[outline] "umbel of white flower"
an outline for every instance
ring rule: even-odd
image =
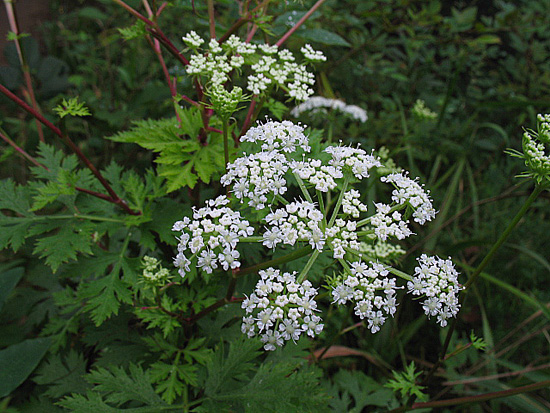
[[[414,278],[392,268],[387,264],[403,250],[392,241],[403,239],[413,234],[409,218],[421,226],[434,218],[436,213],[428,192],[405,172],[393,172],[380,177],[380,181],[393,187],[390,203],[374,203],[374,214],[365,217],[369,206],[361,201],[361,194],[353,185],[384,169],[380,159],[358,147],[335,145],[326,147],[320,160],[311,155],[311,148],[303,126],[288,121],[280,122],[268,121],[249,130],[242,139],[253,153],[244,153],[227,166],[227,173],[220,179],[223,186],[231,186],[232,200],[224,196],[208,201],[206,207],[193,210],[193,215],[175,223],[172,230],[180,232],[178,250],[174,263],[182,277],[189,273],[192,264],[207,276],[216,271],[238,271],[240,264],[239,241],[260,242],[268,249],[309,246],[313,252],[310,259],[314,260],[321,253],[328,254],[341,264],[343,272],[329,281],[334,302],[342,305],[351,302],[358,317],[366,320],[372,333],[377,332],[388,318],[395,314],[397,306],[398,276],[410,281],[407,292],[427,297],[423,304],[429,316],[436,316],[442,326],[458,313],[458,276],[451,262],[423,256]],[[289,340],[296,340],[304,333],[311,336],[321,333],[322,325],[315,301],[316,290],[304,279],[312,265],[307,265],[301,274],[282,273],[274,267],[261,272],[256,289],[242,304],[247,313],[243,320],[243,332],[251,337],[259,335],[269,351]],[[254,226],[232,208],[251,209],[265,212]],[[296,181],[304,197],[287,199],[288,181]],[[336,202],[328,203],[331,191]]]
[[[298,105],[290,111],[292,116],[297,117],[306,111],[315,114],[320,112],[326,114],[326,109],[336,110],[352,118],[364,123],[368,120],[367,111],[355,105],[348,105],[340,100],[327,98],[320,96],[313,96],[304,102]]]
[[[415,268],[415,274],[412,281],[407,284],[408,292],[414,295],[425,296],[427,299],[422,302],[424,311],[428,317],[433,316],[437,316],[437,320],[441,327],[446,327],[448,318],[456,317],[460,307],[458,298],[458,294],[462,289],[458,281],[458,272],[455,270],[454,265],[450,259],[444,260],[437,257],[430,257],[424,254],[418,259],[419,266]]]
[[[206,49],[199,49],[204,42],[193,30],[181,39],[195,52],[190,58],[189,63],[186,69],[187,73],[204,78],[208,87],[214,88],[223,86],[229,80],[231,71],[241,72],[248,65],[253,72],[247,76],[247,89],[255,95],[264,95],[273,85],[286,90],[289,96],[299,101],[303,101],[313,94],[312,86],[315,82],[314,75],[307,70],[307,63],[318,62],[327,60],[321,52],[313,50],[310,45],[306,45],[300,50],[304,56],[304,63],[296,63],[296,58],[288,49],[279,49],[277,45],[262,44],[258,45],[244,42],[234,35],[230,36],[228,40],[220,44],[214,39],[210,40]]]
[[[250,338],[259,335],[264,345],[264,349],[270,351],[275,350],[277,346],[282,346],[285,341],[291,340],[295,342],[304,334],[313,337],[321,332],[323,328],[322,320],[317,314],[317,304],[314,299],[318,292],[307,279],[301,283],[296,282],[295,273],[281,273],[279,269],[270,268],[259,272],[260,279],[256,285],[254,292],[242,302],[242,307],[246,312],[240,330]]]

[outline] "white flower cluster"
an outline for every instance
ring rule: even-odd
[[[295,201],[267,215],[265,220],[269,227],[263,234],[263,244],[269,248],[275,248],[278,243],[293,245],[298,241],[305,241],[309,243],[312,248],[322,251],[325,244],[325,236],[320,228],[320,224],[323,218],[323,214],[312,203],[305,201]]]
[[[332,157],[328,164],[344,170],[348,167],[358,180],[369,177],[369,170],[374,167],[378,167],[382,166],[380,162],[372,153],[368,154],[363,150],[359,148],[355,148],[344,146],[330,146],[325,149],[325,152],[329,153]]]
[[[275,151],[269,152],[260,152],[255,154],[247,155],[246,154],[227,166],[228,171],[221,179],[221,183],[225,186],[233,184],[233,192],[236,198],[242,201],[247,199],[250,206],[258,210],[264,209],[268,200],[267,196],[270,194],[277,195],[283,195],[287,190],[285,174],[288,169],[287,161],[284,155]]]
[[[355,303],[355,314],[361,318],[368,320],[368,327],[372,333],[376,333],[385,322],[388,315],[393,316],[396,310],[397,304],[395,295],[397,287],[394,278],[387,277],[389,272],[382,264],[371,262],[370,265],[360,261],[350,263],[351,267],[351,273],[335,285],[332,290],[332,294],[334,302],[340,305],[351,301]]]
[[[538,132],[526,130],[523,137],[523,151],[525,156],[526,164],[536,175],[548,175],[550,172],[550,156],[546,155],[545,144],[550,146],[550,114],[543,115],[538,113],[537,119],[539,123]]]
[[[194,31],[192,31],[182,37],[182,40],[190,47],[195,49],[199,47],[205,41]]]
[[[307,70],[306,65],[295,63],[295,59],[291,52],[285,49],[281,50],[275,45],[257,45],[244,42],[233,34],[226,42],[220,44],[214,39],[209,40],[208,49],[204,51],[198,51],[199,46],[204,42],[195,32],[191,32],[182,38],[186,44],[196,52],[189,58],[189,63],[186,69],[188,74],[206,77],[212,86],[221,86],[227,82],[232,71],[239,70],[246,65],[250,66],[253,73],[247,77],[247,89],[256,95],[260,95],[273,84],[288,91],[289,95],[299,101],[305,100],[314,93],[311,87],[315,82],[315,76]],[[307,61],[319,61],[325,59],[322,53],[314,51],[310,46],[302,49]]]
[[[306,152],[310,150],[307,137],[303,134],[303,127],[288,121],[282,122],[274,122],[270,121],[257,127],[251,128],[242,138],[242,142],[253,142],[261,144],[262,151],[249,155],[245,154],[227,166],[227,173],[221,178],[221,182],[224,186],[233,185],[233,191],[236,198],[242,201],[246,199],[251,207],[259,210],[264,209],[268,199],[267,195],[283,195],[287,190],[285,174],[290,166],[285,154],[292,153],[300,148]]]
[[[352,118],[364,123],[369,119],[366,111],[358,106],[354,105],[346,105],[343,101],[335,99],[331,99],[319,96],[314,96],[292,109],[291,115],[298,118],[302,113],[311,111],[311,113],[326,112],[322,109],[331,109],[336,110],[350,116]]]
[[[390,235],[400,240],[404,239],[413,234],[408,225],[408,220],[403,220],[402,214],[396,210],[392,212],[392,208],[388,205],[381,203],[375,203],[377,213],[370,218],[370,225],[374,227],[374,231],[378,239],[385,242]]]
[[[295,153],[298,147],[302,148],[305,152],[310,152],[310,148],[308,139],[304,133],[304,127],[295,124],[289,121],[277,122],[269,121],[259,126],[251,128],[246,133],[241,139],[242,142],[250,142],[261,143],[261,149],[266,152],[277,151],[288,153]]]
[[[348,214],[355,218],[359,217],[361,212],[367,212],[367,205],[363,204],[360,200],[360,194],[358,190],[352,190],[345,192],[342,203],[342,207],[344,214]]]
[[[336,179],[342,178],[343,174],[341,169],[330,165],[323,165],[321,160],[316,159],[309,159],[301,161],[291,161],[290,166],[291,170],[303,180],[307,181],[313,185],[316,190],[327,193],[330,190],[334,190],[337,186]]]
[[[339,218],[335,220],[333,227],[327,228],[325,232],[328,239],[333,250],[333,258],[344,258],[347,249],[349,248],[359,252],[360,245],[356,231],[357,225],[356,221],[346,220]]]
[[[174,223],[173,231],[181,231],[175,264],[182,276],[189,272],[192,259],[203,273],[210,274],[216,269],[233,270],[240,267],[240,253],[235,249],[240,239],[262,243],[267,248],[274,249],[280,245],[294,246],[305,242],[315,251],[302,274],[304,278],[318,254],[327,251],[346,268],[344,274],[331,283],[334,303],[354,302],[356,316],[367,320],[370,332],[377,332],[389,316],[393,316],[396,310],[396,278],[391,273],[409,280],[408,276],[377,261],[388,263],[404,253],[401,247],[386,242],[390,236],[401,240],[412,234],[407,217],[411,217],[421,225],[433,219],[436,213],[428,193],[417,181],[408,177],[407,173],[391,173],[379,179],[393,186],[391,204],[375,203],[376,212],[369,217],[361,219],[368,207],[360,201],[361,193],[353,188],[355,181],[369,177],[371,169],[383,166],[378,157],[361,149],[341,145],[326,147],[323,161],[310,156],[311,148],[302,126],[287,122],[269,121],[249,130],[241,141],[258,146],[258,152],[243,155],[227,166],[227,173],[220,179],[223,185],[230,185],[235,199],[257,210],[271,209],[262,214],[264,226],[257,237],[251,237],[255,231],[245,219],[228,207],[229,200],[224,196],[208,201],[206,207],[194,211],[193,217]],[[259,273],[260,279],[253,294],[242,303],[247,315],[243,318],[242,331],[250,337],[260,335],[266,350],[272,350],[289,340],[297,340],[303,332],[313,337],[322,330],[321,318],[314,314],[317,305],[313,299],[317,292],[307,280],[299,284],[294,275],[271,268]],[[424,308],[429,316],[437,315],[439,323],[444,326],[448,318],[456,315],[459,309],[457,273],[449,260],[445,261],[422,255],[413,280],[407,285],[410,293],[425,296]],[[287,191],[287,182],[294,176],[306,200],[296,199],[290,202],[282,197]],[[337,201],[324,203],[331,198],[326,193],[340,190]],[[362,260],[346,264],[350,256],[359,256]]]
[[[437,257],[430,257],[424,254],[418,259],[419,267],[415,267],[415,274],[412,281],[407,282],[408,292],[414,295],[423,295],[428,298],[422,302],[424,311],[428,317],[437,315],[437,320],[441,327],[445,327],[449,318],[456,316],[460,308],[458,294],[462,288],[458,281],[458,273],[450,259],[444,260]]]
[[[272,351],[283,345],[285,341],[293,340],[295,343],[300,337],[304,333],[312,337],[321,333],[323,326],[321,318],[315,314],[318,305],[314,299],[318,292],[308,280],[300,284],[296,282],[295,273],[281,273],[279,269],[269,268],[264,271],[259,271],[260,279],[256,285],[255,290],[250,296],[243,301],[242,308],[246,311],[241,328],[242,332],[250,338],[259,334],[265,350]]]
[[[220,266],[225,271],[240,268],[240,254],[236,249],[240,237],[246,237],[252,235],[254,230],[247,220],[242,219],[240,213],[232,210],[226,206],[229,202],[226,196],[220,196],[215,199],[207,201],[207,206],[199,209],[193,209],[193,220],[187,217],[175,223],[171,230],[181,232],[178,247],[178,253],[174,260],[174,265],[179,268],[179,274],[183,277],[190,272],[191,259],[197,258],[197,267],[209,275]],[[189,258],[184,254],[188,251],[192,254]]]
[[[406,203],[414,209],[413,216],[415,221],[422,225],[427,221],[430,221],[435,218],[436,211],[433,207],[429,195],[429,191],[425,190],[417,181],[409,178],[406,173],[395,173],[379,178],[383,182],[392,183],[396,188],[392,193],[392,200],[398,204],[402,204]]]
[[[326,58],[321,51],[315,51],[310,44],[306,44],[305,46],[301,48],[301,51],[306,59],[312,61],[320,62],[321,61],[326,61]]]

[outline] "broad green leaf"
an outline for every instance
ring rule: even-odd
[[[18,267],[5,272],[0,275],[0,311],[1,311],[5,302],[21,278],[24,273],[24,268]]]
[[[56,272],[60,265],[76,258],[78,253],[90,254],[93,242],[92,235],[95,227],[89,222],[72,220],[64,223],[54,234],[38,239],[35,246],[34,253],[39,254],[40,258],[46,258],[46,264],[52,268],[53,272]]]
[[[51,342],[51,338],[37,338],[35,339],[29,339],[0,351],[0,397],[4,397],[8,395],[26,380],[44,356],[49,347]]]
[[[298,35],[304,39],[314,42],[332,46],[340,46],[351,47],[350,43],[349,43],[343,38],[337,34],[321,28],[316,28],[303,31],[300,31]]]

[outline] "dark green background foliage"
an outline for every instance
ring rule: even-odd
[[[418,369],[428,369],[437,359],[446,333],[424,318],[419,303],[404,299],[395,317],[374,336],[346,309],[334,306],[325,288],[319,304],[326,323],[323,334],[314,341],[303,340],[267,355],[258,341],[243,338],[240,329],[241,306],[232,302],[193,323],[191,318],[223,297],[230,280],[217,273],[209,281],[191,273],[184,281],[172,270],[173,285],[162,292],[142,281],[141,257],[153,255],[171,270],[177,243],[170,226],[209,198],[224,192],[218,182],[224,171],[223,140],[211,136],[207,146],[195,139],[201,127],[201,114],[193,108],[176,106],[185,128],[177,128],[173,103],[157,57],[143,35],[143,27],[125,10],[110,0],[80,1],[51,0],[51,21],[42,25],[40,39],[22,38],[41,111],[77,144],[136,215],[129,215],[116,205],[85,193],[103,189],[92,173],[47,129],[45,143],[39,143],[36,123],[8,99],[0,95],[0,130],[48,169],[27,163],[9,145],[2,144],[0,158],[0,394],[0,411],[19,412],[94,412],[136,411],[259,412],[386,411],[408,400],[383,385],[414,361]],[[324,52],[328,61],[316,67],[316,94],[368,108],[369,119],[364,125],[336,115],[300,119],[315,129],[311,136],[374,148],[385,146],[396,163],[427,184],[439,213],[437,219],[401,244],[407,253],[397,266],[410,273],[420,252],[453,258],[464,275],[478,264],[528,196],[533,183],[515,178],[525,166],[502,152],[507,148],[521,148],[522,126],[536,127],[536,114],[550,112],[550,3],[546,1],[491,1],[327,0],[284,45],[295,52],[307,42]],[[504,390],[550,379],[549,367],[517,373],[529,367],[549,364],[548,311],[538,311],[549,301],[550,245],[549,195],[544,191],[485,271],[497,281],[482,276],[472,289],[458,317],[449,352],[468,346],[472,330],[489,345],[485,353],[470,348],[447,361],[424,390],[431,398],[449,398]],[[158,21],[178,49],[184,47],[180,37],[191,30],[208,37],[206,1],[171,0]],[[261,23],[257,37],[273,44],[313,5],[312,1],[270,3],[268,13],[274,19]],[[470,411],[549,411],[549,390],[469,406]],[[7,65],[0,68],[0,82],[19,95],[25,79],[12,41],[4,51]],[[224,33],[240,15],[238,1],[215,1],[217,34]],[[194,97],[194,86],[179,62],[164,52],[168,73],[178,78],[178,93]],[[65,99],[74,97],[85,103],[92,116],[58,118],[53,109]],[[293,106],[280,95],[269,101],[259,115],[292,119],[287,110]],[[268,260],[265,249],[247,243],[242,267]],[[418,118],[411,109],[419,98],[438,115],[433,119]],[[319,259],[311,272],[311,280],[319,283],[333,262]],[[237,281],[235,297],[250,293],[256,280],[247,276]],[[386,197],[379,187],[369,187],[369,198]],[[286,264],[285,270],[299,270],[305,259]],[[326,346],[332,346],[323,360],[314,360]],[[144,13],[140,0],[126,2]],[[211,125],[221,129],[221,121],[214,117]],[[235,115],[242,125],[246,110]]]

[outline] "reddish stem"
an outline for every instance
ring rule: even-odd
[[[215,40],[216,36],[215,22],[214,9],[214,0],[207,0],[207,5],[209,20],[209,24],[210,38]]]
[[[36,166],[41,167],[48,169],[45,166],[40,163],[33,157],[20,147],[13,141],[11,139],[0,132],[0,138],[4,140],[6,142],[11,146],[21,155]]]
[[[135,215],[141,215],[141,211],[134,211],[128,207],[124,200],[119,197],[99,171],[83,153],[77,145],[71,140],[69,136],[62,133],[61,130],[50,122],[41,114],[2,85],[0,83],[0,91],[10,99],[37,119],[65,142],[77,156],[86,165],[107,191],[111,198],[113,203],[125,210],[128,214]]]
[[[320,7],[325,0],[318,0],[302,18],[286,33],[282,36],[280,40],[275,44],[280,47],[312,14]]]
[[[158,9],[156,13],[157,18],[159,15],[160,17],[160,15],[164,9],[167,5],[167,2],[163,2],[161,6]]]
[[[246,23],[249,22],[254,14],[268,4],[271,0],[265,0],[257,6],[252,10],[246,13],[245,16],[241,17],[228,29],[226,33],[220,37],[219,42],[220,44],[224,42],[229,38],[231,34],[235,33],[238,29]]]
[[[15,149],[16,151],[26,159],[35,165],[49,171],[49,168],[42,164],[38,162],[35,158],[28,154],[25,150],[20,147],[13,141],[11,139],[0,132],[0,138],[2,139]],[[75,190],[92,195],[96,197],[107,201],[112,203],[115,201],[110,196],[94,191],[87,189],[75,186]]]
[[[37,103],[32,84],[32,81],[29,67],[27,63],[20,44],[19,39],[20,34],[15,11],[12,0],[4,0],[9,23],[10,29],[15,35],[14,41],[24,77],[26,85],[26,90],[33,108],[39,112],[39,107]],[[44,137],[42,127],[39,121],[35,119],[40,142],[44,142]]]
[[[243,126],[241,130],[240,136],[244,135],[249,128],[252,121],[252,117],[254,112],[255,107],[257,103],[256,101],[257,95],[253,95]]]
[[[184,65],[188,65],[189,62],[187,60],[178,50],[173,44],[165,35],[156,23],[147,18],[127,4],[121,0],[112,0],[121,6],[137,18],[143,21],[148,27],[146,29],[151,35],[159,40],[168,50],[171,53]]]

